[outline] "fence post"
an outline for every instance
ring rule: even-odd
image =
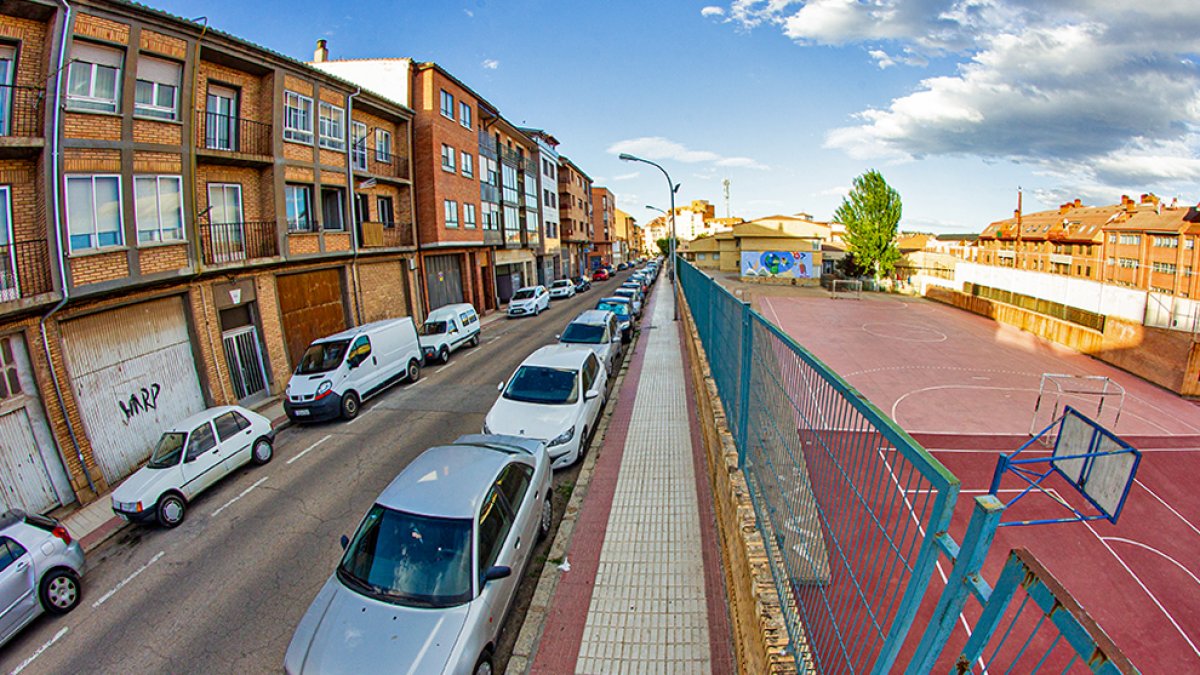
[[[906,671],[914,674],[931,672],[939,655],[943,649],[973,587],[981,584],[986,585],[979,576],[979,572],[988,553],[1005,507],[994,495],[983,495],[975,498],[975,506],[961,547],[956,558],[945,589],[939,599],[933,615]]]
[[[744,468],[748,437],[748,425],[752,361],[753,334],[752,317],[750,304],[742,302],[741,307],[741,330],[739,386],[739,402],[737,436],[737,447],[739,468]]]

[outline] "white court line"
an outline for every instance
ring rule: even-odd
[[[214,511],[210,517],[215,517],[224,510],[245,496],[254,489],[267,480],[270,476],[264,476],[232,499]]]
[[[12,670],[10,675],[16,675],[20,673],[27,667],[37,658],[51,646],[69,632],[69,627],[63,627],[48,641],[42,645],[30,656]]]
[[[330,433],[314,443],[307,448],[285,462],[289,465],[298,460],[306,454],[330,438],[332,437]]]
[[[965,449],[951,449],[925,448],[929,453],[972,454],[1010,454],[1017,449],[1009,450]],[[1157,453],[1193,453],[1200,452],[1200,448],[1138,448],[1142,454]],[[1035,446],[1025,448],[1023,454],[1051,454],[1053,450]],[[910,434],[933,433],[939,432],[909,432]]]
[[[1200,649],[1185,633],[1173,616],[1169,613],[1158,599],[1149,589],[1141,579],[1125,562],[1105,539],[1098,534],[1089,522],[1084,521],[1084,525],[1101,543],[1150,598],[1171,623],[1188,644],[1196,655],[1200,658]]]
[[[155,555],[146,563],[133,572],[100,598],[93,603],[93,608],[97,608],[108,600],[117,592],[132,581],[149,567],[162,557],[166,552],[160,551]]]
[[[1189,570],[1175,559],[1159,550],[1146,544],[1126,538],[1109,536],[1102,538],[1109,541],[1117,541],[1139,547],[1150,551],[1156,554],[1170,562],[1179,568],[1192,578],[1195,583],[1200,587],[1200,578],[1196,574]]]
[[[1134,482],[1145,490],[1181,520],[1194,532],[1200,536],[1200,530],[1168,503],[1138,479],[1135,478]]]

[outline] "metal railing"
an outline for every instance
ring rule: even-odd
[[[0,85],[0,136],[43,137],[43,115],[45,95],[45,89],[16,85]]]
[[[264,156],[273,154],[272,143],[272,128],[270,124],[207,111],[197,111],[197,147],[202,149],[217,150]]]
[[[206,265],[219,265],[241,263],[249,260],[274,257],[278,255],[277,225],[274,220],[236,223],[211,223],[199,225],[203,260]]]
[[[49,253],[46,239],[22,241],[0,246],[0,302],[8,302],[26,297],[30,297],[53,290]]]

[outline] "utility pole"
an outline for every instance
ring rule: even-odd
[[[730,202],[730,187],[731,183],[730,179],[727,178],[722,181],[723,186],[726,216],[727,221],[731,217]]]

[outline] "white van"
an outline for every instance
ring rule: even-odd
[[[478,314],[472,304],[460,303],[440,307],[430,312],[420,332],[420,341],[426,362],[437,360],[443,363],[447,363],[452,352],[466,345],[475,346],[479,344],[480,336],[480,323]]]
[[[304,353],[285,390],[284,410],[291,421],[316,421],[341,417],[351,419],[357,416],[361,402],[402,376],[412,383],[419,379],[422,354],[415,327],[410,316],[365,324],[313,342]]]

